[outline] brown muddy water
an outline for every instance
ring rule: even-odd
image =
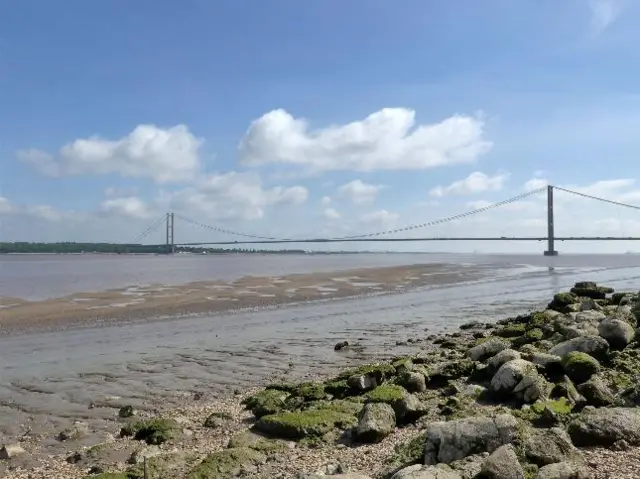
[[[280,307],[213,315],[201,315],[51,331],[38,331],[0,336],[0,443],[11,442],[26,433],[42,436],[43,446],[53,453],[60,447],[53,434],[75,420],[87,421],[96,431],[107,430],[121,405],[130,404],[142,408],[189,401],[197,391],[210,398],[237,388],[260,385],[276,374],[290,379],[327,372],[344,364],[413,352],[424,345],[396,346],[396,341],[418,339],[471,320],[491,321],[546,304],[552,294],[580,280],[594,280],[621,289],[637,290],[640,283],[640,256],[631,255],[609,256],[561,256],[553,259],[540,256],[425,255],[375,255],[188,257],[70,257],[58,256],[0,257],[0,295],[37,300],[90,291],[137,286],[153,283],[182,284],[194,281],[230,281],[241,277],[336,271],[347,269],[433,263],[445,264],[449,274],[459,274],[459,280],[440,285],[438,281],[393,294],[376,294],[363,297],[298,303]],[[344,339],[359,346],[337,353],[332,345]],[[85,440],[97,441],[99,433]]]

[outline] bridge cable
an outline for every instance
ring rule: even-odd
[[[516,196],[487,206],[463,213],[440,219],[421,224],[413,225],[408,226],[391,230],[366,234],[342,237],[330,238],[334,240],[341,240],[363,238],[403,232],[449,222],[496,208],[507,204],[512,203],[533,195],[538,194],[547,189],[547,187],[545,186]]]
[[[134,238],[133,242],[136,243],[147,237],[150,234],[164,221],[166,220],[166,215],[164,215],[158,219],[154,222],[142,232]]]
[[[623,203],[594,196],[583,193],[578,192],[555,186],[553,188],[561,191],[569,193],[574,195],[607,203],[619,206],[640,210],[640,206],[637,206]]]
[[[175,213],[175,217],[176,217],[193,225],[206,229],[226,234],[250,238],[257,239],[279,241],[295,241],[291,239],[271,237],[250,234],[238,232],[231,230],[226,229],[212,225],[208,225],[191,219]]]

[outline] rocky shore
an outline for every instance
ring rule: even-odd
[[[137,411],[125,406],[115,413],[113,432],[102,444],[78,447],[87,427],[81,421],[50,440],[70,444],[67,453],[38,458],[38,446],[27,434],[20,443],[6,444],[0,451],[0,477],[12,478],[51,478],[139,479],[147,478],[317,478],[327,476],[346,479],[386,478],[399,479],[536,479],[640,478],[640,335],[637,329],[640,318],[640,294],[620,292],[589,282],[577,283],[569,292],[556,294],[545,309],[490,323],[472,321],[447,334],[414,339],[425,346],[422,351],[410,357],[398,357],[384,363],[357,366],[332,376],[295,384],[276,382],[261,390],[239,391],[227,398],[192,397],[178,410]],[[349,348],[348,342],[335,347]]]

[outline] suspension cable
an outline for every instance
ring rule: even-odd
[[[250,234],[238,232],[231,230],[226,229],[212,225],[205,224],[177,214],[174,216],[193,225],[206,229],[226,234],[249,238],[266,240],[285,241],[293,241],[292,239],[271,237]]]
[[[159,218],[141,233],[135,237],[136,238],[132,241],[135,243],[140,241],[146,237],[151,233],[166,219],[166,215],[163,215],[163,216]]]
[[[569,193],[574,195],[607,203],[619,206],[640,210],[640,206],[637,206],[623,203],[594,196],[583,193],[578,192],[555,186],[553,188],[561,191]]]
[[[463,213],[421,224],[413,225],[408,226],[391,230],[360,235],[332,238],[330,239],[338,240],[353,239],[371,237],[407,231],[449,222],[496,208],[497,208],[506,204],[512,203],[533,195],[538,194],[547,189],[546,186],[516,196],[487,206]]]

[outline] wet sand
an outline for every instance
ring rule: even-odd
[[[444,285],[477,279],[485,268],[479,266],[466,268],[444,264],[419,265],[355,269],[325,273],[295,274],[273,277],[246,277],[233,281],[202,281],[179,285],[149,284],[98,292],[82,292],[58,298],[36,301],[29,301],[14,297],[0,297],[0,329],[4,333],[29,329],[60,328],[76,325],[112,324],[124,321],[201,314],[213,314],[239,310],[271,307],[286,304],[394,292],[419,287]]]

